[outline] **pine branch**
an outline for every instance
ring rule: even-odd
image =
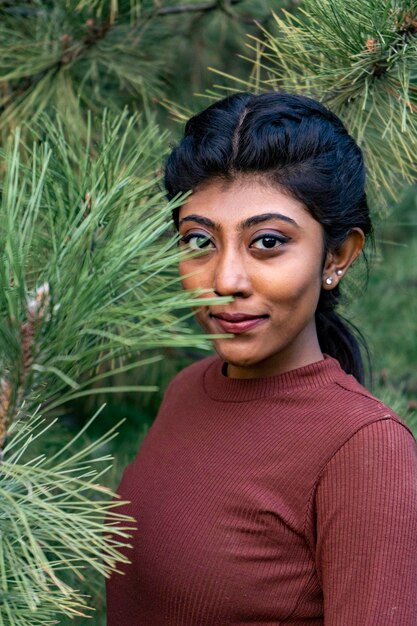
[[[415,180],[415,155],[417,151],[417,88],[413,81],[417,71],[417,9],[414,0],[403,0],[394,4],[389,0],[352,0],[348,4],[342,0],[305,0],[302,9],[294,14],[284,11],[282,15],[274,14],[276,29],[272,32],[262,28],[262,37],[252,37],[248,47],[256,57],[253,75],[247,80],[234,81],[229,75],[229,87],[221,88],[227,92],[249,89],[256,91],[275,89],[303,93],[322,101],[339,115],[363,149],[367,160],[369,177],[368,190],[378,211],[386,205],[386,196],[396,199],[404,183]],[[212,97],[219,97],[220,93],[213,90]],[[219,70],[219,75],[228,76]]]
[[[62,47],[62,54],[58,59],[34,75],[25,77],[24,81],[17,85],[8,100],[0,105],[0,113],[6,110],[15,100],[17,91],[19,97],[24,97],[26,93],[40,82],[43,78],[49,74],[55,75],[64,67],[69,65],[79,58],[97,44],[101,40],[105,38],[112,25],[112,21],[108,19],[101,23],[96,23],[93,19],[89,19],[86,23],[88,30],[87,35],[79,42],[71,43],[71,37],[67,34],[62,35],[60,39]]]
[[[190,85],[190,72],[199,67],[196,59],[189,64],[190,45],[184,45],[192,33],[203,66],[210,64],[207,60],[223,51],[222,62],[233,63],[234,52],[244,34],[241,30],[246,23],[257,29],[255,22],[264,23],[272,17],[267,8],[268,0],[262,0],[266,6],[248,3],[246,12],[242,9],[243,0],[215,0],[192,3],[172,2],[170,6],[163,6],[159,3],[143,5],[136,0],[129,2],[94,0],[62,0],[58,3],[39,3],[21,6],[17,3],[0,9],[0,130],[6,130],[22,123],[26,118],[34,119],[45,110],[58,110],[72,120],[73,132],[86,132],[84,108],[98,112],[106,107],[117,113],[127,105],[135,110],[139,108],[149,112],[155,101],[159,101],[170,83],[173,94],[179,89],[178,80],[186,80]],[[204,80],[201,70],[197,70],[197,82]],[[198,28],[192,21],[200,16]],[[222,47],[217,45],[222,37]]]
[[[37,440],[48,435],[54,426],[36,413],[13,425],[5,451],[0,476],[0,495],[2,501],[0,567],[2,575],[0,614],[1,623],[23,626],[43,626],[56,624],[56,617],[88,617],[87,597],[77,589],[84,578],[86,568],[105,577],[115,570],[118,562],[129,562],[120,551],[121,546],[128,547],[128,539],[134,527],[134,520],[118,512],[117,508],[123,503],[115,500],[116,495],[99,483],[112,458],[99,451],[115,437],[117,425],[93,444],[87,444],[73,452],[77,440],[84,437],[86,431],[98,413],[81,432],[53,455],[39,454],[36,450]]]
[[[116,361],[122,367],[125,359],[152,349],[170,346],[207,346],[207,341],[202,336],[192,336],[184,323],[198,301],[196,295],[180,291],[176,267],[181,257],[176,236],[169,235],[171,210],[183,200],[167,203],[159,184],[158,168],[166,148],[164,136],[155,125],[148,123],[142,126],[136,117],[129,118],[126,113],[118,118],[103,117],[101,142],[92,144],[93,127],[84,139],[72,137],[59,120],[54,123],[44,117],[32,150],[25,147],[17,136],[7,152],[0,156],[5,174],[2,190],[0,244],[4,257],[0,270],[0,365],[2,373],[0,396],[0,444],[4,444],[6,434],[24,405],[27,411],[39,404],[49,412],[66,402],[95,392],[88,382],[105,378],[103,366]],[[131,391],[150,391],[146,386],[134,386]],[[48,143],[41,142],[46,132]],[[138,365],[147,361],[141,356]]]
[[[191,307],[200,305],[199,294],[180,291],[176,268],[183,255],[177,245],[177,235],[170,235],[171,210],[184,201],[184,197],[167,204],[160,186],[160,164],[166,149],[166,137],[155,124],[143,123],[125,113],[117,118],[106,113],[97,125],[101,128],[101,141],[91,139],[99,135],[91,119],[86,137],[73,136],[62,120],[44,117],[41,124],[32,130],[32,148],[22,142],[18,131],[6,150],[0,152],[0,167],[4,175],[0,185],[0,248],[3,252],[0,268],[0,497],[2,502],[0,566],[1,582],[0,623],[13,623],[17,626],[52,625],[58,616],[88,616],[87,597],[78,590],[86,566],[104,577],[116,569],[118,562],[128,562],[123,551],[134,521],[118,513],[114,494],[98,482],[112,458],[102,452],[115,435],[116,426],[99,440],[80,447],[84,430],[54,454],[37,453],[33,443],[40,438],[45,445],[50,428],[33,408],[37,406],[49,414],[66,402],[98,392],[136,391],[145,393],[156,388],[149,385],[104,387],[109,374],[146,367],[156,359],[145,352],[169,346],[208,346],[206,337],[194,335],[184,322],[191,316]],[[204,298],[205,305],[225,300]]]

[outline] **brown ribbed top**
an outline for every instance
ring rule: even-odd
[[[414,438],[401,420],[340,368],[338,362],[328,356],[324,360],[278,376],[261,379],[240,380],[224,377],[220,358],[211,357],[184,369],[169,386],[159,413],[132,464],[126,468],[118,493],[133,503],[124,510],[138,519],[132,550],[128,551],[132,564],[123,568],[126,575],[114,574],[108,583],[108,626],[235,626],[292,624],[299,626],[417,626],[417,448]]]

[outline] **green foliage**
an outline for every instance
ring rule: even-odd
[[[164,97],[181,98],[184,84],[188,84],[187,99],[193,85],[196,90],[207,82],[205,66],[223,57],[229,70],[238,71],[234,53],[248,29],[251,33],[259,32],[253,20],[270,18],[270,0],[216,0],[196,2],[139,0],[34,0],[30,2],[0,2],[0,128],[7,129],[37,116],[47,109],[55,109],[68,120],[74,133],[86,132],[86,110],[100,114],[104,107],[119,113],[127,104],[130,109],[148,112],[155,107],[155,101]]]
[[[84,124],[85,117],[80,106],[100,111],[103,105],[110,106],[116,111],[128,94],[147,102],[157,93],[158,79],[146,62],[145,52],[139,44],[140,33],[135,25],[139,18],[140,2],[84,2],[76,0],[60,0],[56,2],[40,1],[29,5],[7,6],[2,11],[0,34],[1,61],[0,72],[4,92],[2,124],[8,126],[21,122],[31,116],[35,116],[51,106],[68,115],[76,133]],[[113,87],[111,98],[106,98],[104,94],[109,87]]]
[[[124,364],[123,358],[159,346],[204,345],[204,340],[189,333],[174,312],[193,305],[193,297],[178,291],[176,270],[179,254],[175,236],[166,236],[174,203],[167,203],[160,188],[157,170],[163,153],[164,139],[155,125],[148,124],[142,129],[137,119],[124,115],[114,120],[104,116],[101,141],[95,146],[88,135],[83,142],[68,144],[62,124],[56,126],[44,120],[43,128],[49,142],[36,141],[30,149],[23,147],[24,161],[19,155],[19,136],[2,156],[5,173],[0,211],[0,248],[4,251],[0,274],[0,291],[6,295],[1,303],[0,358],[3,375],[3,396],[9,394],[9,415],[14,414],[24,401],[29,408],[41,399],[43,407],[51,410],[64,402],[95,392],[89,386],[113,374],[146,364],[148,360]],[[148,386],[136,386],[134,391],[150,391]]]
[[[415,197],[413,203],[407,200],[407,206],[401,205],[377,229],[377,235],[380,243],[377,256],[371,262],[371,272],[367,290],[363,297],[354,299],[350,302],[346,312],[365,333],[371,346],[374,380],[378,392],[402,393],[405,401],[401,415],[407,418],[407,404],[411,409],[414,405],[417,393],[417,335],[415,331],[415,312],[417,308],[417,246],[415,212]]]
[[[387,193],[392,198],[398,198],[405,182],[413,182],[415,175],[415,155],[417,151],[417,11],[415,0],[366,0],[351,0],[305,0],[299,12],[274,16],[275,24],[273,28],[263,30],[263,37],[253,37],[248,47],[256,56],[256,63],[250,80],[240,80],[235,89],[249,88],[260,91],[274,89],[283,89],[309,95],[323,102],[342,119],[365,152],[370,180],[369,189],[375,197],[374,207],[381,211]]]
[[[106,514],[108,523],[126,521],[111,510],[112,492],[96,483],[101,474],[93,469],[96,461],[109,461],[108,456],[91,460],[102,445],[108,446],[114,430],[83,449],[77,448],[78,438],[53,455],[37,454],[32,443],[49,435],[34,411],[38,405],[43,415],[54,412],[65,403],[96,393],[129,391],[144,392],[157,388],[148,384],[124,384],[105,387],[106,378],[152,364],[161,356],[145,352],[166,346],[207,346],[207,340],[184,326],[191,307],[199,302],[197,295],[179,291],[176,267],[182,254],[177,245],[177,236],[170,233],[171,211],[182,199],[167,203],[160,185],[160,165],[165,149],[166,136],[154,124],[123,114],[115,118],[105,113],[102,120],[100,141],[91,139],[99,134],[92,127],[84,138],[72,137],[62,120],[43,118],[30,147],[20,140],[19,131],[0,156],[4,176],[0,189],[0,248],[3,252],[0,267],[0,449],[4,449],[0,482],[1,585],[0,624],[19,626],[54,623],[54,616],[79,614],[87,600],[70,579],[87,566],[105,575],[124,557],[117,554],[119,526],[116,535],[109,534],[102,517]]]
[[[121,501],[113,501],[114,493],[96,482],[101,476],[112,458],[99,452],[114,436],[115,428],[93,444],[80,450],[74,445],[82,432],[54,455],[33,454],[32,449],[39,438],[45,437],[52,425],[35,414],[24,420],[16,422],[10,430],[0,474],[0,495],[2,503],[0,518],[1,549],[0,554],[1,589],[0,624],[18,626],[45,626],[56,624],[57,615],[72,617],[86,615],[87,597],[78,587],[84,580],[86,566],[97,574],[106,575],[116,567],[116,563],[128,560],[118,552],[123,537],[128,537],[133,524],[131,519],[116,512]],[[107,534],[103,522],[104,514],[107,519]]]

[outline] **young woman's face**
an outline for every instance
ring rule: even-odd
[[[196,312],[197,321],[210,334],[226,333],[229,337],[214,340],[216,351],[228,364],[229,377],[244,378],[274,375],[323,359],[318,343],[314,317],[323,280],[323,231],[321,226],[307,211],[303,204],[269,185],[255,179],[248,178],[231,183],[211,181],[190,196],[179,212],[179,228],[182,246],[202,251],[198,256],[181,262],[180,271],[184,289],[208,289],[206,296],[233,296],[233,301],[222,305],[200,307]]]

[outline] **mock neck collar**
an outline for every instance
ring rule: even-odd
[[[245,379],[229,378],[222,373],[224,362],[218,357],[213,357],[209,362],[204,374],[204,387],[206,392],[212,399],[229,402],[241,402],[259,399],[263,399],[297,390],[318,388],[325,386],[346,375],[337,360],[325,354],[323,360],[318,361],[284,373],[268,377]]]

